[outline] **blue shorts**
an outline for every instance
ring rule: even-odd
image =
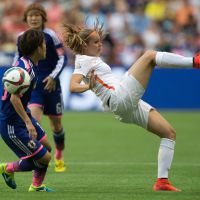
[[[61,89],[58,89],[54,91],[49,93],[48,91],[39,89],[35,89],[37,90],[33,90],[31,95],[31,99],[30,99],[28,107],[30,108],[32,106],[38,106],[42,108],[43,109],[43,113],[44,115],[57,116],[61,116],[63,113],[64,107],[63,103],[63,99]]]
[[[3,120],[2,119],[0,123],[1,133],[1,137],[14,153],[21,159],[31,158],[35,160],[37,160],[44,156],[47,151],[45,147],[41,144],[41,141],[46,138],[46,135],[44,131],[36,120],[30,116],[29,116],[37,132],[37,140],[32,140],[29,136],[29,134],[25,124],[22,120],[18,121],[11,122],[7,122]]]

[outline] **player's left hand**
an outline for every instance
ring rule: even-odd
[[[89,89],[92,89],[95,85],[96,83],[97,75],[95,71],[96,70],[92,70],[90,74],[89,85]]]
[[[49,93],[50,92],[55,91],[56,87],[56,82],[52,77],[48,76],[43,80],[43,83],[47,83],[46,84],[44,88],[46,91],[47,89]]]

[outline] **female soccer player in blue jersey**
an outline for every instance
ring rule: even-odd
[[[71,78],[70,87],[70,91],[80,93],[91,89],[102,102],[104,107],[109,109],[120,121],[125,123],[136,124],[153,133],[161,138],[158,156],[158,175],[157,180],[153,187],[154,190],[159,191],[165,190],[170,191],[180,191],[180,190],[171,185],[168,180],[168,172],[171,166],[173,158],[176,136],[175,131],[171,125],[161,116],[157,110],[147,103],[141,100],[149,81],[149,79],[153,70],[156,65],[160,67],[189,67],[200,68],[200,54],[197,54],[194,58],[190,57],[186,57],[166,52],[158,52],[151,50],[146,51],[130,68],[120,80],[114,76],[109,65],[107,64],[100,58],[102,46],[103,33],[102,26],[98,26],[98,22],[92,29],[82,27],[78,27],[70,25],[65,25],[64,39],[67,46],[76,54],[75,63],[75,68]],[[85,84],[81,84],[83,80]]]
[[[31,78],[31,83],[29,89],[23,94],[10,94],[4,89],[2,97],[2,101],[0,113],[0,122],[1,136],[10,149],[21,159],[17,161],[9,163],[0,163],[0,171],[7,185],[13,189],[17,188],[14,178],[14,172],[19,172],[30,171],[34,170],[33,181],[29,188],[29,191],[42,191],[51,192],[51,189],[42,184],[45,177],[48,165],[51,159],[51,153],[50,155],[51,147],[44,131],[39,124],[31,115],[30,111],[27,107],[29,101],[31,96],[31,93],[36,83],[35,66],[38,64],[39,60],[45,59],[46,55],[46,47],[44,35],[42,31],[38,31],[33,29],[28,29],[20,38],[19,44],[19,48],[23,56],[16,61],[15,66],[20,67],[26,70],[29,74]]]
[[[55,161],[55,172],[61,172],[65,171],[65,168],[63,152],[65,143],[64,140],[65,132],[62,125],[63,103],[62,94],[59,77],[60,74],[66,64],[67,58],[62,44],[60,40],[56,34],[53,30],[45,27],[45,23],[47,20],[47,16],[44,8],[39,4],[33,3],[27,7],[24,13],[24,20],[30,28],[43,31],[44,32],[47,52],[46,55],[46,59],[38,62],[37,73],[38,80],[35,89],[33,90],[31,98],[29,103],[29,107],[34,118],[41,124],[41,118],[43,113],[49,117],[50,123],[53,133],[56,148],[54,157]],[[14,62],[21,54],[20,49],[15,57]]]

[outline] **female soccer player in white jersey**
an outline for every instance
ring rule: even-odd
[[[153,190],[158,191],[166,190],[169,191],[181,191],[170,184],[168,180],[168,171],[171,166],[173,158],[176,135],[175,131],[172,127],[161,115],[157,110],[147,103],[141,100],[146,88],[153,70],[156,65],[160,67],[189,67],[200,68],[200,55],[196,55],[194,58],[190,57],[186,57],[166,52],[158,52],[151,50],[146,51],[130,68],[124,75],[120,81],[113,76],[110,66],[103,61],[100,57],[102,45],[102,40],[104,35],[103,30],[103,26],[99,26],[98,21],[93,29],[81,28],[68,24],[64,25],[63,35],[65,44],[76,54],[75,63],[75,69],[71,78],[70,87],[71,92],[76,92],[81,93],[91,89],[102,102],[104,107],[108,107],[121,122],[136,124],[153,133],[161,138],[158,156],[158,175],[157,180],[153,187]],[[84,81],[85,84],[80,83]]]
[[[45,59],[46,55],[46,49],[45,40],[43,32],[31,29],[30,29],[21,36],[19,43],[19,47],[21,51],[23,56],[17,60],[15,67],[20,67],[24,69],[29,73],[31,80],[30,86],[27,91],[23,94],[9,94],[5,88],[1,99],[2,101],[0,111],[0,124],[1,136],[4,141],[11,150],[19,157],[18,161],[6,163],[0,163],[0,171],[7,185],[13,189],[17,188],[14,177],[14,173],[17,172],[34,171],[33,176],[33,181],[30,187],[29,186],[29,191],[33,192],[37,191],[48,192],[54,191],[42,184],[45,177],[48,166],[51,159],[51,147],[44,131],[36,120],[32,116],[27,106],[30,99],[32,90],[35,86],[37,78],[35,74],[35,68],[39,60]]]

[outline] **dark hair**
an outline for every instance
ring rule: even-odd
[[[27,18],[28,12],[34,10],[39,12],[43,19],[43,22],[46,22],[47,20],[47,15],[45,10],[43,6],[37,3],[32,3],[34,4],[31,4],[26,8],[24,12],[23,21],[26,22],[27,20]]]
[[[26,31],[20,36],[19,41],[19,49],[22,53],[23,55],[28,56],[32,55],[37,48],[42,45],[42,44],[44,40],[44,33],[41,31],[33,29],[29,29]]]

